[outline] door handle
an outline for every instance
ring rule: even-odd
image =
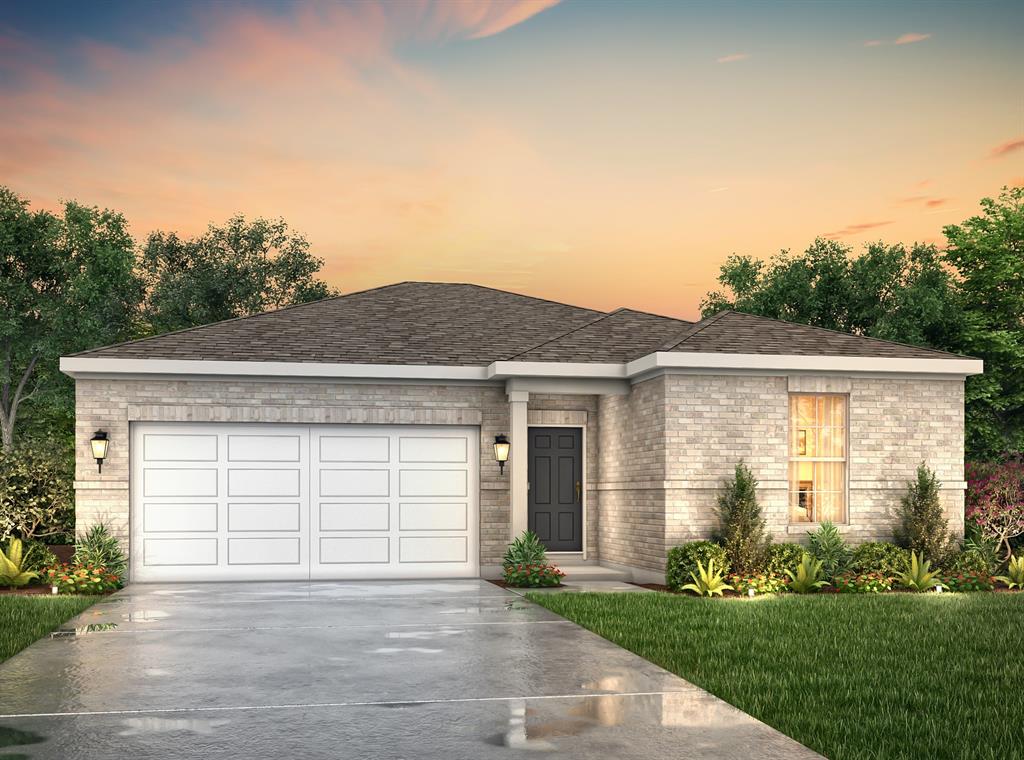
[[[576,481],[575,485],[576,501],[581,503],[581,489],[582,491],[581,481]]]

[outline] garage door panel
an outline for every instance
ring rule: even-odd
[[[467,441],[466,437],[414,436],[401,436],[399,444],[401,463],[464,463],[468,461]]]
[[[320,437],[319,450],[320,462],[355,463],[379,462],[384,463],[390,461],[390,439],[386,436],[360,435],[324,435]]]
[[[216,532],[218,528],[218,505],[214,503],[158,503],[146,502],[143,506],[143,529],[147,533],[190,532]]]
[[[233,566],[242,565],[297,565],[301,563],[301,541],[299,537],[289,538],[233,538],[228,538],[228,564]]]
[[[214,538],[165,538],[154,539],[146,538],[143,543],[143,564],[147,567],[176,566],[194,566],[198,565],[213,566],[218,565],[218,540]]]
[[[297,502],[291,503],[228,503],[228,532],[289,531],[296,532],[301,530],[301,504]]]
[[[386,537],[321,537],[320,542],[320,563],[330,565],[388,564],[390,560],[390,539]]]
[[[150,434],[143,437],[143,456],[145,461],[184,462],[209,461],[217,461],[218,455],[218,441],[216,435],[162,434]]]
[[[467,537],[463,536],[450,537],[402,536],[400,540],[400,563],[408,564],[465,563],[468,559]]]
[[[228,461],[235,462],[249,462],[253,461],[274,462],[300,462],[301,437],[297,435],[229,435],[227,439],[228,443]]]
[[[157,468],[145,467],[143,474],[143,495],[147,497],[216,497],[218,493],[218,471],[214,469]]]
[[[442,502],[403,502],[399,504],[400,524],[401,531],[448,530],[464,531],[468,529],[468,504],[464,502],[460,503]]]
[[[450,470],[428,469],[418,469],[414,470],[402,469],[399,474],[399,495],[405,497],[467,497],[468,475],[466,469]]]
[[[386,469],[321,469],[320,474],[320,482],[319,495],[323,497],[386,497],[390,495],[390,471]]]
[[[321,503],[319,514],[319,527],[321,531],[388,531],[390,527],[390,504],[386,502],[374,503],[352,502],[348,503]]]
[[[300,469],[229,469],[228,474],[228,496],[235,497],[296,497],[300,495]]]

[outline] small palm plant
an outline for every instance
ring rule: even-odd
[[[822,577],[823,562],[814,558],[809,553],[805,553],[802,560],[795,573],[791,570],[785,571],[790,579],[788,586],[791,591],[800,594],[807,594],[829,584]]]
[[[10,538],[6,552],[0,551],[0,586],[20,587],[25,585],[31,580],[39,576],[37,572],[23,570],[23,550],[22,541],[18,538]]]
[[[533,565],[542,564],[546,561],[546,548],[537,535],[531,531],[527,530],[509,544],[504,556],[503,566]]]
[[[1011,555],[1007,569],[1007,574],[1002,576],[997,576],[996,579],[1003,583],[1010,589],[1019,588],[1024,589],[1024,555],[1017,557]]]
[[[700,596],[711,597],[715,595],[723,595],[724,590],[733,590],[732,586],[725,582],[724,576],[720,570],[716,570],[714,558],[709,560],[706,568],[698,561],[698,572],[689,574],[694,583],[683,585],[680,590],[692,591]]]
[[[947,587],[939,579],[939,570],[931,570],[931,562],[925,559],[923,554],[919,555],[912,551],[909,571],[902,573],[899,580],[902,586],[913,591],[924,591],[938,587]]]

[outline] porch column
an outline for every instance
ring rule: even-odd
[[[509,460],[510,468],[511,534],[512,540],[528,528],[528,450],[527,410],[529,395],[528,391],[508,391],[510,417],[510,440],[511,444]]]

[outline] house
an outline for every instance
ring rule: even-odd
[[[950,524],[963,531],[964,376],[982,372],[981,361],[941,352],[726,311],[694,323],[624,308],[607,313],[468,284],[406,282],[63,357],[60,368],[76,380],[78,529],[106,521],[128,547],[133,581],[498,577],[507,541],[529,527],[539,534],[557,563],[599,563],[643,581],[661,580],[667,548],[709,535],[716,525],[715,500],[723,479],[743,459],[759,479],[759,498],[776,541],[799,541],[818,521],[833,520],[852,542],[891,537],[894,509],[921,460],[937,471]],[[108,446],[101,464],[94,459],[89,439],[105,432]],[[507,463],[496,461],[494,442],[501,435],[511,443]]]

